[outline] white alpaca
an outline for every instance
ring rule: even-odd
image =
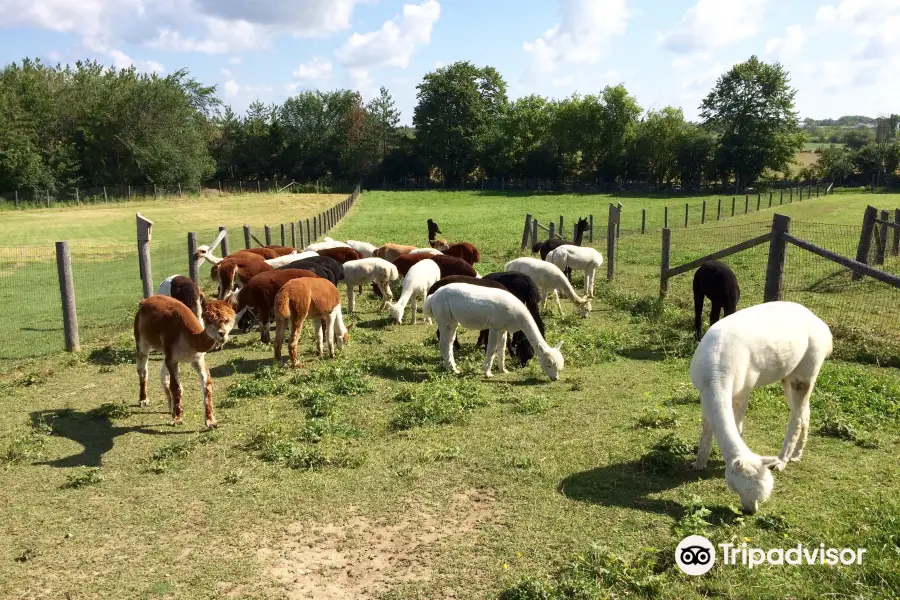
[[[557,380],[564,365],[564,360],[560,351],[562,340],[553,348],[545,340],[524,303],[506,290],[485,287],[462,283],[453,283],[440,288],[425,301],[423,312],[427,317],[434,317],[440,332],[440,346],[444,365],[456,373],[460,373],[453,358],[453,345],[459,324],[468,329],[489,330],[484,371],[485,377],[492,377],[491,369],[495,358],[499,359],[500,372],[506,373],[505,364],[506,344],[507,336],[521,330],[536,351],[543,372],[553,381]]]
[[[545,260],[553,264],[564,271],[568,268],[575,270],[583,270],[585,274],[585,297],[594,297],[594,281],[596,270],[603,264],[602,254],[594,248],[565,244],[549,252]]]
[[[441,251],[433,248],[417,248],[409,252],[408,254],[426,254],[430,256],[439,255],[443,254]]]
[[[358,252],[361,256],[365,258],[372,257],[374,251],[377,247],[372,244],[365,242],[353,240],[347,240],[347,244],[352,248]]]
[[[329,239],[325,241],[310,244],[302,250],[305,252],[317,252],[321,250],[343,247],[349,248],[352,247],[343,242]]]
[[[690,368],[691,383],[701,392],[702,430],[694,469],[704,469],[711,450],[714,436],[726,463],[725,478],[730,489],[738,494],[745,512],[753,513],[770,495],[775,482],[769,469],[782,470],[788,460],[799,461],[802,456],[809,429],[809,400],[823,362],[832,352],[832,335],[827,325],[804,306],[790,302],[776,301],[745,308],[719,321],[707,331],[694,354]],[[749,449],[742,439],[743,423],[751,390],[780,381],[791,412],[780,456],[760,456]]]
[[[579,307],[580,315],[586,318],[591,310],[591,302],[588,296],[582,297],[578,296],[571,284],[566,278],[563,272],[554,264],[531,257],[522,257],[509,262],[505,265],[504,270],[522,273],[531,277],[539,288],[541,293],[542,302],[545,306],[551,290],[554,295],[556,303],[561,315],[562,309],[559,294],[559,289]]]
[[[401,296],[396,304],[388,303],[389,312],[392,319],[398,324],[402,324],[403,316],[407,305],[412,299],[412,321],[413,325],[417,324],[417,296],[422,295],[423,303],[427,301],[427,290],[441,278],[440,267],[433,260],[425,259],[412,266],[403,280]],[[427,323],[432,322],[427,317]]]
[[[390,282],[399,279],[399,273],[395,265],[383,259],[375,257],[346,261],[343,266],[344,280],[347,286],[348,312],[352,313],[355,309],[355,302],[354,287],[374,283],[378,284],[381,289],[385,291],[385,298],[381,308],[385,308],[389,300],[393,298],[390,287]]]

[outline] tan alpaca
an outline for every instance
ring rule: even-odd
[[[415,246],[403,245],[392,243],[387,243],[373,251],[373,256],[387,260],[388,262],[392,262],[401,255],[411,252],[417,249]]]
[[[235,323],[235,312],[226,302],[214,300],[206,302],[203,308],[203,324],[189,308],[176,299],[162,295],[154,295],[140,302],[134,321],[134,337],[136,346],[137,368],[140,384],[139,405],[144,406],[148,405],[147,385],[149,353],[153,349],[163,352],[164,358],[161,374],[162,387],[168,399],[174,426],[182,422],[182,389],[179,378],[179,363],[190,363],[201,379],[204,399],[206,423],[208,428],[216,428],[216,423],[213,412],[211,375],[205,361],[205,353],[209,351],[218,343],[224,344]]]
[[[308,318],[312,318],[315,325],[317,354],[323,357],[323,337],[331,357],[335,357],[335,344],[341,348],[348,338],[347,330],[343,326],[339,292],[336,286],[326,279],[316,278],[303,278],[290,280],[280,289],[275,298],[275,308],[276,332],[274,346],[274,357],[276,365],[280,364],[284,331],[290,319],[291,331],[289,346],[289,354],[293,368],[300,367],[297,347],[304,322]],[[335,325],[337,321],[340,333],[335,336]]]

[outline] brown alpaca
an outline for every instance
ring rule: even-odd
[[[392,262],[401,255],[406,254],[416,249],[416,246],[403,245],[391,243],[387,243],[374,251],[372,256],[382,258],[390,262]]]
[[[228,257],[232,257],[242,255],[250,255],[262,257],[264,259],[270,259],[275,258],[280,255],[274,249],[266,247],[259,248],[241,249],[228,255]]]
[[[252,277],[231,300],[236,313],[248,308],[253,312],[259,322],[261,341],[267,345],[270,341],[269,328],[272,311],[277,293],[288,281],[299,278],[310,277],[319,277],[311,271],[302,269],[285,269],[264,272]]]
[[[317,354],[323,357],[323,337],[331,357],[335,357],[335,342],[340,348],[348,340],[348,333],[342,321],[339,291],[330,281],[320,278],[302,278],[288,281],[276,295],[274,308],[276,324],[276,331],[274,347],[274,358],[276,366],[280,364],[284,332],[289,320],[291,325],[291,331],[289,343],[289,354],[292,365],[295,369],[300,366],[297,349],[303,324],[307,318],[312,318],[315,324]],[[337,324],[339,330],[335,336],[335,328]]]
[[[263,248],[276,252],[276,256],[282,256],[297,252],[297,249],[293,247],[281,245],[268,245]]]
[[[440,269],[442,278],[454,275],[459,275],[473,277],[477,277],[478,275],[474,268],[466,261],[460,258],[443,255],[436,255],[429,258],[437,263]]]
[[[274,270],[262,257],[250,255],[232,255],[212,266],[210,274],[213,281],[218,282],[218,299],[224,300],[230,297],[233,293],[236,278],[244,286],[252,277],[258,274]]]
[[[209,370],[205,362],[205,354],[217,344],[224,344],[235,323],[235,312],[226,302],[214,300],[206,302],[203,311],[203,325],[187,306],[172,297],[156,294],[140,302],[135,318],[133,331],[136,346],[137,368],[140,383],[139,406],[148,405],[147,384],[149,354],[152,349],[163,352],[164,358],[161,373],[161,383],[168,400],[173,425],[181,424],[183,415],[182,398],[182,389],[179,378],[179,363],[189,363],[200,376],[203,388],[206,423],[207,428],[216,428],[212,400],[212,382]]]
[[[321,256],[326,256],[332,258],[341,264],[353,260],[358,260],[363,258],[361,254],[352,248],[338,247],[316,251]]]
[[[464,259],[468,264],[473,265],[480,261],[480,252],[475,246],[468,242],[461,242],[442,247],[436,247],[437,249],[442,251],[444,255]]]

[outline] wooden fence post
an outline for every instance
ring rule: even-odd
[[[758,192],[757,199],[757,213],[760,209],[761,205],[761,192]]]
[[[664,206],[664,228],[668,228],[668,206]]]
[[[532,225],[532,215],[528,212],[525,217],[525,223],[522,238],[521,249],[524,250],[526,249],[528,244],[528,240],[531,235]]]
[[[139,271],[142,282],[142,288],[144,299],[153,294],[153,284],[151,264],[150,242],[152,237],[152,228],[153,222],[145,218],[138,212],[136,215]]]
[[[195,255],[197,247],[197,238],[195,232],[188,232],[188,252],[189,274],[190,278],[197,284],[199,285],[200,281],[199,267]]]
[[[858,245],[856,257],[857,262],[868,264],[868,258],[875,221],[877,217],[877,209],[868,205],[865,211],[860,239]],[[851,278],[854,282],[863,276],[854,272]]]
[[[555,223],[552,221],[550,221],[549,226],[549,238],[547,238],[551,240],[554,238],[555,234]]]
[[[306,225],[306,245],[309,245],[313,243],[314,239],[312,236],[310,219],[307,218],[305,221]]]
[[[265,224],[264,229],[264,234],[265,244],[268,246],[272,244],[271,237],[271,230],[269,226]]]
[[[646,208],[642,208],[642,216],[641,233],[645,235],[646,229]]]
[[[229,245],[228,241],[227,228],[224,226],[219,226],[219,232],[225,231],[226,232],[221,242],[221,255],[223,258],[229,256],[230,252],[229,251]]]
[[[786,247],[786,241],[783,234],[790,232],[790,217],[776,214],[773,221],[766,275],[764,294],[764,302],[778,301],[782,299],[782,293]]]
[[[284,223],[280,224],[280,229],[281,245],[285,247],[286,239],[286,227]]]
[[[896,256],[900,255],[900,227],[893,227],[893,233],[892,256]],[[895,208],[894,223],[900,226],[900,208]]]
[[[79,189],[76,185],[75,190],[76,202],[76,206],[80,206],[80,198]]]
[[[614,276],[615,269],[616,233],[618,226],[620,210],[610,202],[609,207],[607,238],[607,280],[611,281]]]
[[[108,198],[106,186],[105,185],[103,186],[104,202],[107,203],[108,203]]]
[[[720,198],[718,199],[717,214],[716,221],[719,221],[721,216],[721,209],[722,199]]]
[[[245,245],[245,249],[251,249],[251,231],[250,226],[245,224],[243,227]]]
[[[46,200],[47,206],[49,209],[51,205],[51,201],[50,192],[48,188],[46,191]]]
[[[688,226],[689,218],[689,203],[685,203],[685,228],[689,227]]]
[[[295,248],[296,248],[296,223],[292,221],[291,224],[291,246]]]
[[[789,198],[789,204],[792,203],[793,199],[793,188],[792,186],[789,190],[790,193]]]
[[[18,191],[17,189],[15,192],[14,202],[15,204],[15,208],[18,209],[19,204]]]
[[[242,182],[242,180],[239,180],[239,190],[241,194],[243,193]]]
[[[68,241],[57,241],[56,246],[56,256],[62,308],[66,351],[75,352],[80,351],[80,345],[77,318],[76,302],[70,250]]]
[[[733,218],[735,215],[736,197],[733,196],[732,200],[732,204],[731,215]]]
[[[746,194],[745,197],[745,215],[748,214],[749,206],[749,194]]]
[[[295,247],[299,250],[305,248],[304,233],[304,227],[303,222],[301,219],[298,223],[300,245]]]
[[[701,224],[705,224],[706,212],[706,207],[707,203],[705,199],[704,199],[702,203],[701,222]]]
[[[664,298],[667,296],[668,288],[668,273],[670,266],[670,254],[671,230],[665,227],[662,231],[661,263],[660,278],[660,298]]]
[[[879,232],[878,245],[876,249],[876,264],[883,266],[886,252],[887,236],[888,226],[882,223],[879,223]],[[883,209],[880,213],[880,220],[887,222],[889,219],[889,212]]]
[[[784,194],[784,190],[783,187],[780,191],[780,195],[779,206],[784,204],[783,203]]]
[[[589,243],[593,243],[594,238],[593,213],[589,214]],[[897,210],[900,211],[900,209]]]
[[[560,238],[564,239],[565,230],[564,225],[564,219],[562,215],[560,215],[559,220],[559,228],[558,230]]]
[[[317,217],[313,219],[313,234],[311,239],[314,240],[312,241],[318,240],[319,236],[319,223],[320,219]]]
[[[616,238],[620,237],[621,214],[621,212],[623,207],[621,203],[617,203],[617,208],[616,231]]]
[[[772,207],[773,197],[773,193],[771,190],[769,193],[769,200],[768,207],[770,208]]]

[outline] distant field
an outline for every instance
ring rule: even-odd
[[[841,143],[819,142],[807,142],[804,146],[804,151],[811,152],[821,149],[833,147],[838,148],[842,148],[845,144]]]
[[[128,309],[137,299],[134,291],[122,308],[108,345],[74,356],[30,362],[0,384],[0,598],[201,598],[415,600],[425,598],[552,600],[607,598],[896,598],[900,593],[896,548],[900,487],[897,466],[900,378],[896,370],[847,361],[876,362],[862,350],[842,346],[824,368],[813,396],[809,442],[803,460],[776,474],[773,496],[754,516],[739,514],[718,452],[703,473],[689,469],[699,431],[700,405],[687,373],[694,345],[684,294],[690,275],[673,280],[670,301],[656,304],[662,207],[684,210],[684,202],[606,196],[372,192],[364,195],[332,237],[425,244],[427,218],[437,221],[448,241],[468,240],[481,247],[480,273],[488,273],[518,255],[525,212],[545,221],[595,214],[595,245],[603,249],[605,215],[610,201],[624,204],[618,273],[611,285],[600,275],[590,318],[577,318],[571,302],[544,312],[548,342],[561,342],[566,366],[559,381],[550,383],[536,363],[483,379],[476,332],[461,330],[460,377],[444,373],[432,325],[392,325],[370,292],[360,300],[347,347],[335,361],[315,357],[309,325],[301,337],[301,370],[272,369],[272,349],[260,344],[257,332],[235,335],[222,351],[208,354],[219,430],[203,433],[198,379],[183,368],[185,427],[170,427],[152,358],[149,408],[139,408]],[[673,563],[675,545],[689,533],[762,548],[867,547],[864,564],[847,567],[716,567],[704,577],[685,577]],[[841,233],[835,240],[847,244],[867,202],[883,207],[900,204],[900,196],[845,196],[781,206],[797,222],[823,222],[829,229],[805,229],[803,235]],[[673,263],[682,262],[766,230],[775,208],[714,225],[673,229]],[[778,384],[753,393],[744,436],[752,449],[769,454],[781,448],[787,412]],[[759,275],[766,260],[765,246],[729,261],[739,270],[743,307],[760,301]],[[872,299],[851,286],[846,315],[865,313]],[[639,235],[642,205],[652,217],[652,233]],[[789,249],[786,280],[791,287],[797,265]],[[700,198],[687,200],[693,218],[703,204]]]

